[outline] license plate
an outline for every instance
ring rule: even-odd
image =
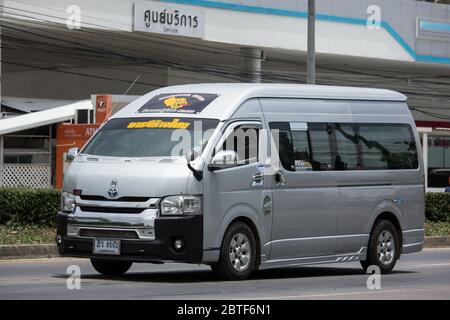
[[[116,255],[120,255],[120,240],[102,239],[96,239],[94,240],[94,244],[93,253],[95,254]]]

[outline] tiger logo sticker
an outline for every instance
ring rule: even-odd
[[[153,97],[138,110],[138,113],[173,113],[196,114],[200,113],[205,108],[215,99],[219,96],[218,95],[209,93],[181,93],[175,94],[169,93],[167,94],[160,94]]]
[[[179,109],[187,106],[188,104],[189,106],[188,100],[185,98],[178,98],[173,96],[164,100],[163,101],[164,105],[172,109]]]

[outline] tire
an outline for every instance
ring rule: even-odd
[[[247,224],[240,222],[236,222],[229,227],[226,232],[222,242],[219,261],[211,265],[211,269],[221,278],[227,280],[242,280],[248,278],[254,269],[256,260],[256,244],[255,237]]]
[[[372,231],[369,242],[367,256],[366,260],[360,262],[364,270],[367,271],[368,267],[372,265],[378,266],[382,274],[390,273],[393,269],[400,255],[400,243],[397,231],[394,225],[389,220],[382,220],[377,222]]]
[[[111,276],[117,276],[122,275],[128,271],[132,265],[132,262],[126,261],[117,261],[101,259],[91,258],[91,263],[95,270],[100,273],[104,275]]]

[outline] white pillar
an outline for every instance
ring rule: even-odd
[[[423,159],[424,171],[425,189],[427,192],[428,188],[428,134],[427,132],[423,132],[422,139],[422,147]]]
[[[241,57],[241,77],[245,80],[250,82],[257,83],[261,82],[261,66],[263,58],[263,54],[262,50],[257,48],[244,47],[240,49]]]

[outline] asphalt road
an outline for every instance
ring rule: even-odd
[[[0,261],[0,299],[450,299],[450,247],[440,249],[427,249],[422,252],[403,256],[392,274],[381,276],[381,289],[368,290],[366,283],[369,275],[364,273],[358,263],[347,263],[257,271],[249,280],[237,282],[218,281],[207,266],[176,264],[153,265],[149,264],[135,264],[125,276],[117,278],[107,278],[97,274],[86,259],[64,259],[60,258],[46,259]],[[67,290],[66,282],[68,277],[67,268],[71,265],[79,265],[81,272],[81,289]]]

